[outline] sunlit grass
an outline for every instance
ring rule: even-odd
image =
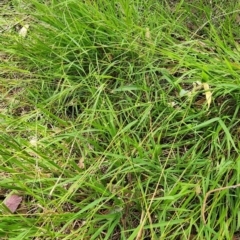
[[[0,34],[0,94],[0,167],[1,171],[0,194],[1,199],[13,192],[23,196],[23,201],[16,214],[6,214],[1,206],[0,235],[2,239],[110,239],[230,239],[239,231],[239,188],[225,189],[211,193],[204,207],[204,197],[211,190],[239,183],[239,87],[240,82],[238,15],[239,3],[217,3],[182,1],[178,3],[168,4],[163,1],[136,1],[132,4],[127,1],[46,1],[42,3],[32,0],[22,2],[20,7],[16,1],[8,13],[13,14],[13,9],[20,18],[16,28],[12,27]],[[211,92],[211,101],[209,106],[201,83],[207,83]],[[27,23],[31,26],[25,38],[19,36],[18,30]],[[205,222],[200,214],[204,211]]]

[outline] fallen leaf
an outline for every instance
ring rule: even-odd
[[[28,24],[24,25],[19,31],[19,36],[23,37],[24,39],[26,37],[29,26]]]
[[[177,103],[173,101],[174,102],[170,102],[168,105],[171,107],[173,107],[177,105]]]
[[[181,97],[185,96],[189,94],[189,91],[184,89],[181,89],[179,93],[180,98],[183,98]]]
[[[147,26],[145,36],[147,39],[151,39],[151,37],[150,30]]]
[[[6,207],[13,213],[16,211],[22,201],[22,197],[14,194],[9,196],[3,201],[5,202],[3,202]]]
[[[203,87],[205,91],[205,94],[208,107],[207,109],[209,109],[209,108],[211,104],[211,98],[212,94],[210,90],[209,84],[207,83],[203,83]]]
[[[80,169],[84,169],[85,167],[84,161],[84,157],[81,157],[78,163],[78,165]]]
[[[36,138],[38,137],[32,137],[30,140],[30,144],[35,147],[37,146],[38,139]]]
[[[193,94],[198,91],[202,89],[203,86],[202,83],[203,82],[197,81],[193,83],[193,88],[191,92]]]
[[[195,191],[197,195],[201,194],[202,190],[201,192],[201,188],[200,185],[197,184],[195,188]]]

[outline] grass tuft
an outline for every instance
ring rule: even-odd
[[[0,20],[3,25],[0,36],[0,177],[0,196],[1,200],[13,193],[24,198],[16,213],[6,213],[6,206],[0,205],[0,239],[181,239],[235,239],[239,230],[239,178],[240,174],[239,143],[240,89],[239,40],[239,1],[193,1],[189,0],[175,1],[104,1],[78,1],[74,0],[54,1],[3,1]],[[22,28],[28,26],[26,37],[19,35]]]

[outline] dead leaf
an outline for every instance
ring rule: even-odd
[[[182,89],[181,89],[179,93],[180,98],[185,97],[183,96],[188,96],[189,92],[191,94],[188,90]]]
[[[30,140],[30,144],[35,147],[37,146],[38,139],[36,138],[38,137],[32,137]]]
[[[84,169],[85,167],[84,161],[84,157],[81,157],[78,163],[78,165],[80,169]]]
[[[23,37],[24,39],[26,37],[29,26],[28,24],[24,25],[19,31],[19,36]]]
[[[147,39],[151,39],[151,37],[150,30],[147,26],[145,36]]]
[[[197,184],[195,188],[195,191],[197,195],[201,194],[202,190],[201,192],[201,188],[200,185]]]
[[[193,83],[193,88],[191,92],[193,94],[198,91],[202,89],[203,85],[202,82],[198,81],[197,81]]]
[[[203,83],[203,87],[205,91],[205,94],[208,107],[207,109],[209,109],[209,108],[211,104],[211,98],[212,94],[210,90],[209,84],[207,83]]]
[[[6,207],[13,213],[16,211],[22,201],[22,197],[14,194],[9,196],[3,201],[5,202],[3,202]]]

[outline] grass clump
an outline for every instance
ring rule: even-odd
[[[0,138],[1,168],[0,196],[3,200],[6,195],[13,193],[23,196],[23,202],[15,214],[6,213],[1,207],[0,235],[2,239],[199,239],[232,239],[239,230],[239,188],[222,188],[239,184],[239,74],[239,33],[237,29],[239,22],[238,2],[213,1],[209,3],[205,1],[195,2],[188,0],[178,2],[156,1],[96,1],[32,1],[12,1],[10,6],[4,4],[4,9],[16,19],[14,24],[7,14],[1,13],[8,26],[0,34],[1,81],[0,86],[1,95],[0,110],[1,134]],[[29,27],[26,37],[19,36],[19,30],[28,23]]]

